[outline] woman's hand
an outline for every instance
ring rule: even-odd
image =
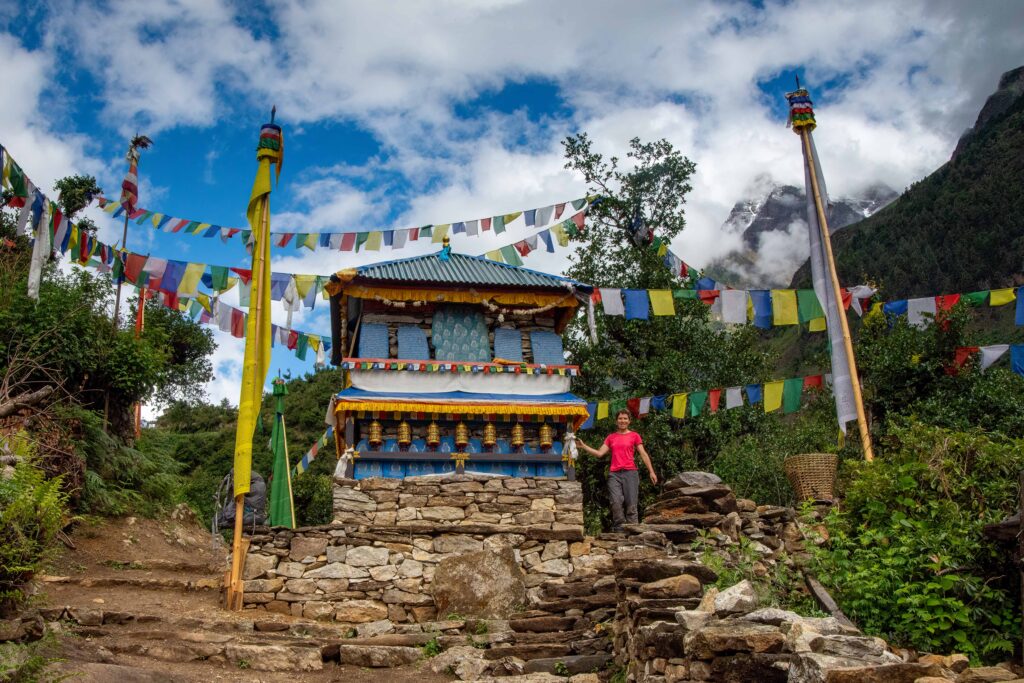
[[[652,484],[657,485],[658,481],[658,480],[657,476],[653,470],[649,470],[649,474],[650,480]]]

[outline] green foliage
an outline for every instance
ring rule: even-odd
[[[333,481],[331,476],[322,474],[311,474],[306,473],[294,478],[292,483],[296,520],[297,526],[312,526],[329,524],[333,517]]]
[[[570,672],[567,666],[564,662],[560,661],[554,664],[553,669],[553,673],[557,676],[567,677],[570,676]]]
[[[10,642],[0,643],[0,680],[21,683],[56,683],[70,679],[75,675],[52,672],[48,670],[52,665],[63,661],[58,655],[60,647],[56,637],[52,633],[48,633],[41,639],[33,642],[21,643]]]
[[[99,414],[76,407],[69,407],[62,411],[63,419],[80,424],[75,441],[75,452],[84,460],[85,468],[84,484],[79,496],[77,507],[81,512],[104,515],[119,515],[133,512],[150,517],[180,502],[182,484],[181,465],[167,448],[132,448],[103,431],[102,418]]]
[[[432,639],[420,646],[424,658],[432,658],[442,653],[444,648],[440,643],[436,635]]]
[[[90,204],[96,196],[102,195],[103,191],[98,185],[94,176],[80,174],[61,178],[55,182],[54,188],[58,195],[58,203],[63,214],[70,219],[75,219],[81,230],[82,226],[81,219],[76,219],[76,215],[83,209]],[[85,230],[95,234],[95,226],[90,220]]]
[[[976,661],[996,662],[1007,659],[1019,637],[1017,572],[1009,554],[982,536],[982,527],[1010,515],[1017,506],[1017,474],[1024,465],[1024,442],[976,430],[955,431],[913,422],[891,428],[890,444],[875,462],[854,465],[843,507],[833,512],[827,522],[832,543],[816,555],[817,571],[849,616],[868,632],[885,636],[897,644],[929,652],[963,652]]]
[[[7,439],[7,447],[15,455],[20,457],[10,478],[0,477],[0,615],[16,606],[24,598],[23,589],[36,573],[41,570],[54,551],[58,533],[62,527],[67,509],[67,497],[61,490],[61,478],[47,479],[42,469],[38,466],[32,449],[23,434],[15,434]]]

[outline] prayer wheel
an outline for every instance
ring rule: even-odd
[[[525,444],[524,429],[520,423],[516,423],[512,428],[511,433],[511,444],[513,448],[520,448]]]
[[[426,441],[429,446],[435,447],[440,444],[440,431],[438,425],[434,422],[432,422],[428,425]]]
[[[551,448],[553,443],[553,428],[546,422],[541,425],[539,432],[540,448]]]
[[[456,425],[455,434],[455,443],[458,448],[465,448],[469,442],[469,430],[467,426],[464,422],[460,422]]]
[[[407,421],[402,420],[398,427],[398,437],[397,441],[400,446],[409,446],[412,440],[411,433],[411,428]]]
[[[371,446],[378,446],[384,443],[382,425],[377,420],[373,420],[369,426],[369,436],[368,441]]]
[[[497,433],[495,425],[492,423],[487,423],[484,428],[483,445],[492,450],[497,444]]]

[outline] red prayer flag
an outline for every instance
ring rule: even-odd
[[[244,285],[248,285],[252,277],[252,271],[248,269],[230,268],[231,271],[237,274]]]
[[[343,251],[352,251],[354,247],[356,239],[356,233],[349,232],[344,234],[341,243],[340,249]]]
[[[718,411],[721,393],[722,389],[711,389],[709,393],[710,413],[715,413]]]
[[[936,305],[936,311],[947,311],[952,309],[960,300],[960,294],[952,294],[950,295],[942,295],[935,297]]]
[[[148,257],[130,252],[127,256],[125,264],[125,276],[129,282],[137,285]]]
[[[812,389],[821,390],[823,387],[823,376],[819,374],[817,375],[807,376],[804,378],[803,389],[806,390]]]
[[[240,309],[233,308],[231,312],[231,333],[234,338],[245,338],[245,317]]]
[[[176,233],[182,230],[185,226],[189,224],[190,221],[182,219],[172,228],[171,232]]]
[[[956,347],[953,365],[946,366],[945,370],[947,375],[956,375],[967,363],[971,359],[973,355],[980,352],[979,346],[971,346],[967,347]]]
[[[565,202],[556,204],[554,220],[558,220],[564,211],[566,204]]]
[[[639,398],[634,398],[626,400],[626,405],[628,410],[634,417],[639,418],[640,400]]]
[[[844,288],[841,290],[842,296],[842,304],[844,310],[848,310],[852,303],[853,296],[849,289]]]
[[[492,218],[488,217],[486,218],[482,218],[481,221],[482,231],[486,231],[490,230]]]
[[[584,229],[585,220],[584,211],[580,211],[572,217],[572,220],[580,231],[582,232]]]
[[[600,290],[595,288],[591,295],[591,301],[595,304],[601,303],[602,300]]]
[[[713,305],[715,301],[720,295],[720,290],[700,290],[698,293],[701,301],[707,305]]]
[[[177,292],[166,291],[163,292],[164,296],[164,306],[174,310],[178,310],[180,302]]]
[[[294,236],[294,233],[283,233],[279,246],[282,247],[286,246],[291,240]]]
[[[519,254],[523,256],[527,256],[530,252],[530,248],[528,244],[525,240],[521,240],[513,245]]]
[[[287,347],[290,351],[296,349],[299,336],[298,332],[294,330],[290,330],[287,342]]]

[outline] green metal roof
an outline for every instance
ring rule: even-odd
[[[398,281],[450,285],[471,285],[500,286],[518,288],[535,288],[564,289],[567,282],[586,293],[592,291],[591,287],[570,279],[489,260],[480,256],[450,253],[447,259],[441,259],[441,252],[432,254],[358,267],[358,280]]]

